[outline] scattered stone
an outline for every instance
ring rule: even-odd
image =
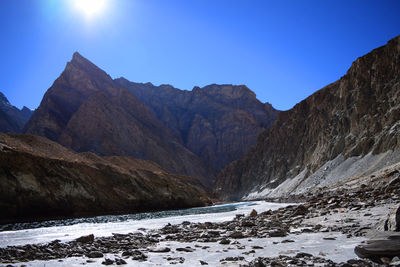
[[[115,259],[116,266],[117,265],[124,265],[128,263],[124,260],[122,259]]]
[[[254,209],[253,209],[250,214],[249,217],[256,217],[258,214],[256,210]]]
[[[201,265],[208,265],[208,263],[204,261],[201,260],[199,261]]]
[[[221,259],[220,262],[226,261],[230,261],[231,262],[244,260],[244,257],[240,256],[236,257],[228,257],[224,259]]]
[[[90,252],[87,256],[87,257],[92,258],[101,258],[103,257],[103,253],[102,253],[99,251],[94,251]]]
[[[167,259],[170,263],[171,264],[179,264],[177,263],[183,264],[185,261],[186,260],[182,257],[168,257]]]
[[[302,252],[300,252],[296,254],[295,258],[309,258],[313,257],[313,255],[308,253]]]
[[[114,263],[114,261],[110,259],[106,258],[102,263],[104,265],[113,265]]]
[[[176,248],[177,251],[182,252],[194,252],[194,249],[190,247],[186,247],[184,248]]]
[[[272,231],[269,234],[270,237],[284,237],[288,234],[287,233],[285,230],[281,229],[276,229]]]
[[[291,217],[293,217],[301,215],[303,216],[304,215],[308,212],[308,208],[307,208],[303,205],[298,205],[297,207],[292,214]]]
[[[231,234],[230,235],[229,237],[237,239],[244,238],[244,236],[242,232],[235,232]]]
[[[151,252],[158,253],[166,253],[171,251],[171,249],[167,247],[159,247],[157,248],[152,249],[148,250]]]
[[[232,242],[228,239],[223,238],[219,243],[220,244],[227,245],[231,243]]]
[[[92,234],[86,236],[82,236],[76,239],[75,241],[81,243],[92,243],[94,240],[94,235]]]

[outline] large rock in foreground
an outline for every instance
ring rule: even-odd
[[[400,235],[394,235],[387,238],[388,239],[376,240],[371,240],[364,242],[356,247],[354,251],[360,258],[368,258],[376,262],[381,263],[381,258],[387,258],[392,259],[393,257],[400,256]]]
[[[127,157],[100,157],[90,153],[77,154],[45,138],[28,135],[12,135],[0,134],[0,223],[20,221],[67,217],[87,216],[105,214],[131,213],[145,211],[168,209],[176,209],[207,205],[209,201],[199,181],[188,176],[170,174],[153,162]]]

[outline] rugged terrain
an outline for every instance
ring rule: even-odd
[[[26,133],[44,136],[78,152],[91,152],[101,155],[115,155],[130,156],[154,161],[168,171],[200,178],[203,184],[211,186],[218,170],[230,162],[239,158],[254,144],[259,133],[270,126],[277,113],[269,104],[262,104],[246,86],[214,85],[203,88],[196,88],[191,92],[178,90],[170,86],[162,86],[156,87],[150,84],[142,84],[132,83],[124,79],[113,80],[109,75],[76,52],[63,72],[46,93],[40,105],[24,128]]]
[[[14,106],[10,104],[7,98],[0,91],[0,132],[12,132],[16,133],[21,132],[25,124],[31,116],[33,112],[29,109],[27,107],[23,107],[21,110]]]
[[[288,111],[280,112],[271,128],[261,134],[255,146],[241,159],[231,164],[219,174],[216,184],[216,191],[224,200],[237,200],[243,198],[256,198],[301,193],[317,188],[335,184],[350,178],[366,176],[400,161],[400,37],[396,37],[383,46],[357,59],[343,77],[315,93]]]
[[[153,162],[127,157],[100,157],[92,153],[82,153],[78,154],[60,145],[45,138],[37,136],[17,134],[0,134],[0,210],[0,223],[31,220],[112,214],[129,213],[145,211],[184,208],[208,205],[210,202],[200,182],[190,177],[169,173]]]
[[[278,209],[253,211],[248,214],[237,214],[234,219],[221,222],[193,222],[185,221],[179,224],[167,224],[159,229],[144,229],[126,234],[116,234],[104,237],[84,236],[72,241],[64,242],[58,240],[45,244],[33,244],[0,248],[0,262],[16,264],[41,260],[35,264],[50,264],[61,266],[71,264],[100,265],[119,265],[128,264],[138,266],[166,265],[173,264],[184,266],[199,266],[204,265],[217,266],[224,264],[231,266],[339,266],[343,267],[358,266],[380,266],[385,265],[398,266],[400,250],[398,245],[400,234],[396,231],[400,225],[400,208],[398,204],[400,197],[400,181],[399,170],[381,176],[375,183],[348,189],[341,188],[330,192],[322,191],[304,196],[300,205],[289,205]],[[362,258],[357,258],[355,252]],[[255,210],[260,206],[254,205]],[[373,238],[367,242],[360,242]]]
[[[218,171],[234,160],[241,158],[256,141],[259,134],[272,124],[278,112],[268,103],[264,104],[259,101],[254,93],[245,86],[221,85],[213,84],[202,88],[196,87],[191,91],[180,90],[168,85],[155,86],[150,83],[143,84],[130,82],[123,77],[115,81],[122,86],[127,88],[144,103],[151,108],[155,114],[183,143],[187,148]]]

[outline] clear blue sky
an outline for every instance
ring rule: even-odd
[[[74,51],[79,52],[115,78],[123,76],[132,81],[141,82],[151,82],[157,85],[168,83],[178,88],[190,90],[195,86],[204,86],[211,83],[245,84],[256,93],[260,100],[272,103],[275,108],[286,110],[317,90],[341,77],[356,58],[385,43],[390,39],[400,34],[400,0],[298,0],[294,1],[242,0],[108,0],[105,10],[89,18],[74,5],[74,0],[0,0],[0,49],[1,53],[0,68],[0,89],[14,105],[36,108],[45,92],[64,69],[66,62],[70,60]]]

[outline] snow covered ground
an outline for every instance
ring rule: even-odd
[[[156,247],[167,247],[172,249],[166,253],[147,252],[148,260],[143,262],[134,261],[128,258],[124,260],[131,266],[165,266],[175,262],[177,266],[201,266],[200,260],[206,262],[211,266],[237,266],[241,263],[247,263],[258,257],[275,257],[281,255],[295,256],[299,252],[304,252],[330,259],[336,262],[343,262],[355,258],[354,247],[366,238],[358,237],[347,238],[344,234],[337,232],[304,233],[296,234],[296,229],[292,229],[291,234],[285,237],[266,238],[238,239],[226,246],[215,242],[206,243],[202,242],[188,242],[165,241],[158,243]],[[55,239],[66,241],[72,240],[80,236],[92,233],[96,236],[108,236],[114,233],[124,233],[144,231],[140,228],[151,229],[161,228],[168,223],[177,224],[184,221],[197,222],[220,222],[232,220],[236,214],[249,214],[253,208],[259,213],[270,209],[277,209],[290,204],[283,204],[269,203],[262,201],[235,203],[237,210],[229,212],[180,216],[136,221],[130,221],[114,223],[80,224],[68,226],[32,229],[17,231],[0,232],[0,242],[2,247],[10,245],[18,245],[49,242]],[[34,261],[22,264],[28,266],[80,266],[84,265],[93,266],[100,266],[106,257],[110,259],[121,258],[121,255],[106,254],[102,259],[90,259],[85,256],[58,260],[42,261]],[[315,224],[319,223],[328,225],[337,223],[339,215],[333,215],[329,218],[321,217],[308,221],[308,223]],[[228,257],[243,257],[243,260],[234,263],[220,261]],[[176,248],[192,247],[193,252],[179,252]],[[355,210],[347,216],[361,216]]]
[[[97,237],[106,236],[110,236],[114,233],[126,234],[140,231],[141,228],[150,229],[154,229],[161,228],[168,223],[174,224],[178,224],[184,221],[197,222],[220,222],[232,220],[236,214],[249,214],[252,209],[262,212],[270,209],[273,210],[289,205],[290,204],[270,203],[262,201],[255,201],[253,202],[247,202],[219,205],[218,206],[234,205],[236,210],[228,212],[219,213],[199,214],[152,219],[138,220],[129,220],[124,222],[92,223],[82,223],[66,226],[47,227],[32,229],[13,231],[8,231],[0,232],[0,247],[12,246],[30,244],[46,243],[57,239],[63,241],[70,241],[84,235],[93,234]]]
[[[238,239],[239,244],[223,245],[216,243],[201,243],[195,242],[191,243],[171,242],[162,242],[157,246],[171,248],[171,251],[167,253],[148,253],[149,259],[145,262],[139,262],[126,259],[127,264],[134,266],[163,266],[170,265],[172,261],[168,261],[167,258],[178,258],[182,257],[186,260],[182,263],[176,263],[176,266],[201,266],[200,260],[207,262],[209,266],[219,266],[223,263],[220,260],[230,257],[244,257],[244,261],[233,263],[226,262],[223,266],[237,266],[241,263],[246,263],[258,257],[275,257],[281,255],[289,255],[293,256],[300,252],[304,252],[312,254],[316,256],[322,256],[331,259],[336,262],[346,261],[356,257],[353,251],[355,246],[365,239],[361,238],[355,238],[347,239],[344,234],[332,233],[312,233],[297,235],[291,235],[282,238],[278,237],[274,238],[256,239]],[[104,258],[100,259],[96,259],[91,263],[85,262],[90,259],[85,258],[73,258],[63,259],[61,262],[57,260],[47,261],[36,261],[27,263],[27,266],[43,267],[44,266],[83,266],[81,265],[95,266],[100,265]],[[176,248],[188,247],[195,248],[195,252],[182,252],[176,251]],[[243,253],[251,251],[253,246],[264,247],[261,249],[254,249],[255,253],[243,254]],[[120,258],[120,255],[106,255],[105,258],[115,259],[115,257]],[[336,240],[326,240],[322,238],[336,237]],[[295,242],[284,243],[280,243],[284,240],[291,240]],[[203,249],[205,246],[210,248]]]

